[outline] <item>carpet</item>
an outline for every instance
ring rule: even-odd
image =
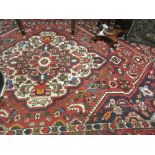
[[[6,20],[2,19],[4,20],[0,19],[0,35],[1,35],[5,34],[11,31],[16,28],[17,28],[17,24],[16,24],[15,20]]]
[[[104,134],[108,135],[117,134],[155,134],[155,58],[155,49],[148,46],[136,44],[121,40],[119,40],[116,52],[111,52],[107,44],[103,42],[92,43],[91,39],[93,35],[78,24],[75,35],[70,35],[70,24],[69,20],[58,20],[56,23],[51,20],[39,20],[40,24],[32,20],[24,20],[23,24],[26,30],[27,35],[24,37],[19,33],[18,28],[0,36],[0,70],[4,72],[7,77],[5,98],[0,104],[0,135],[10,135],[61,134],[84,134]],[[9,39],[8,43],[3,41]]]

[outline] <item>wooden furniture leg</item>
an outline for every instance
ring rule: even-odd
[[[22,35],[25,35],[26,33],[22,23],[22,20],[20,19],[16,19],[16,22]]]
[[[75,19],[71,19],[71,34],[73,34],[74,36],[75,32],[75,28],[76,20]]]

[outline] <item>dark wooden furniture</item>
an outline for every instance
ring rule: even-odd
[[[22,23],[22,20],[20,19],[16,19],[16,22],[20,31],[22,35],[26,35],[26,33]]]
[[[75,19],[71,19],[71,34],[73,34],[74,36],[75,32],[76,20]]]

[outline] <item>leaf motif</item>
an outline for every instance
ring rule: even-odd
[[[111,118],[112,112],[113,111],[109,111],[105,113],[102,118],[104,120],[109,120]]]

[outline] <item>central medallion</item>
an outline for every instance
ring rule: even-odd
[[[3,54],[10,52],[13,56],[9,61],[9,68],[15,70],[13,79],[15,91],[15,96],[20,100],[26,100],[26,103],[29,108],[34,108],[32,107],[38,108],[45,107],[53,103],[53,101],[59,98],[64,97],[67,95],[68,88],[77,87],[81,82],[81,78],[86,78],[92,73],[92,69],[97,69],[101,67],[106,61],[106,59],[95,53],[90,52],[83,46],[78,46],[76,42],[71,40],[66,40],[65,36],[60,36],[53,32],[43,32],[39,34],[41,35],[31,37],[28,41],[22,41],[16,44],[16,46],[6,50]]]
[[[41,67],[48,67],[50,65],[51,61],[48,57],[45,57],[41,58],[38,62]]]

